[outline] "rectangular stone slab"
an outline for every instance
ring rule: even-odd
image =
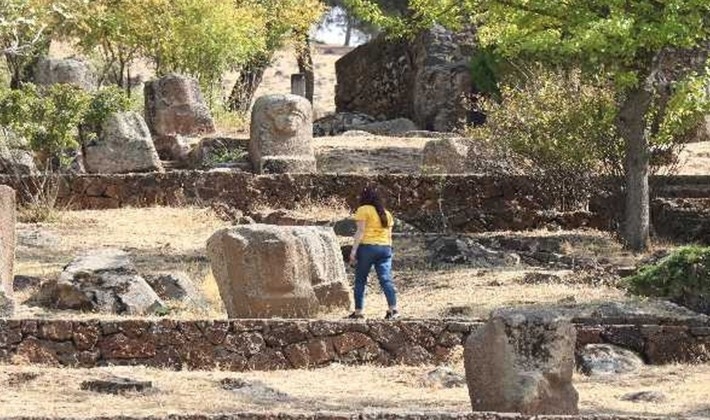
[[[11,306],[7,300],[11,299],[13,287],[13,268],[15,252],[15,235],[16,213],[15,207],[16,199],[14,190],[4,185],[0,185],[0,294],[5,296],[0,296],[0,317],[10,315],[11,310]]]

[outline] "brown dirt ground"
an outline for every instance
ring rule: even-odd
[[[0,404],[3,416],[60,416],[83,417],[122,415],[159,416],[177,413],[217,414],[244,411],[275,411],[305,413],[320,410],[340,412],[368,411],[408,412],[469,412],[470,404],[466,387],[444,388],[440,384],[428,382],[426,376],[433,366],[409,367],[346,366],[337,365],[311,370],[233,373],[226,372],[186,371],[175,372],[138,367],[116,367],[87,369],[62,369],[32,366],[0,366]],[[590,378],[576,373],[573,381],[580,395],[580,411],[586,414],[660,415],[677,416],[710,416],[710,406],[707,400],[707,385],[710,381],[710,365],[671,365],[667,366],[646,366],[639,373]],[[83,380],[104,378],[112,375],[153,382],[153,390],[145,394],[104,395],[81,390],[79,386]],[[666,395],[666,402],[623,402],[620,397],[628,392],[659,391]],[[241,379],[251,383],[262,383],[268,390],[223,390],[218,382],[225,378]],[[450,365],[454,371],[463,375],[463,364],[460,358]],[[36,379],[21,380],[36,374]]]

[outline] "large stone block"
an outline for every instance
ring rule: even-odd
[[[369,43],[359,47],[343,57],[336,64],[336,107],[338,112],[362,112],[382,120],[400,117],[411,119],[419,128],[435,131],[448,131],[458,126],[461,121],[473,121],[481,116],[467,110],[466,100],[475,90],[470,75],[470,60],[474,47],[472,31],[454,33],[436,26],[410,40],[392,40],[385,37],[378,38]]]
[[[57,84],[69,84],[88,91],[95,90],[98,84],[94,69],[85,61],[73,58],[58,59],[50,58],[42,58],[38,62],[34,70],[34,82],[38,85],[43,85],[47,86]]]
[[[269,95],[258,98],[252,109],[250,142],[249,143],[249,156],[254,169],[258,173],[310,173],[316,171],[316,164],[312,140],[313,133],[311,104],[305,98],[295,95]]]
[[[87,171],[93,173],[124,173],[162,171],[162,165],[152,140],[151,135],[143,118],[137,112],[121,112],[110,115],[103,124],[100,136],[87,144],[84,149],[84,158]]]
[[[311,317],[324,307],[336,306],[346,308],[350,306],[350,295],[346,286],[344,265],[337,243],[337,239],[331,228],[318,227],[259,225],[247,225],[219,230],[207,241],[207,249],[213,272],[228,314],[230,318]]]
[[[488,322],[478,331],[469,336],[465,345],[464,360],[467,380],[473,411],[517,412],[530,415],[552,414],[557,415],[573,415],[578,413],[578,394],[572,384],[576,335],[575,328],[570,322],[551,311],[540,309],[508,309],[494,312]]]
[[[157,136],[170,136],[174,135],[195,136],[215,132],[215,126],[209,109],[204,100],[197,80],[195,79],[175,74],[169,74],[159,79],[147,82],[144,89],[145,97],[145,117],[151,133]]]
[[[0,185],[0,317],[11,315],[13,308],[12,296],[13,286],[13,270],[15,251],[15,225],[16,221],[15,206],[15,191],[7,186]]]

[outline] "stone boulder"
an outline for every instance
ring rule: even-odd
[[[473,411],[515,412],[530,415],[574,415],[578,413],[578,395],[572,383],[576,334],[574,326],[566,319],[553,312],[542,309],[505,309],[494,312],[487,323],[467,339],[464,352],[464,361],[469,392]]]
[[[256,173],[312,173],[316,171],[316,163],[312,141],[312,108],[310,102],[305,98],[295,95],[269,95],[258,98],[252,109],[251,124],[251,132],[249,144],[249,157]]]
[[[28,304],[54,309],[134,315],[150,315],[163,308],[163,303],[155,292],[137,272],[127,253],[118,249],[102,249],[87,252],[77,257],[65,267],[58,280],[48,282],[42,285],[36,294],[29,299]]]
[[[588,375],[614,375],[619,374],[632,373],[637,371],[644,366],[644,361],[640,356],[632,351],[609,344],[589,344],[580,350],[578,357],[579,367],[582,372]]]
[[[84,161],[87,171],[91,173],[121,173],[163,171],[163,169],[146,123],[138,113],[132,112],[112,113],[103,124],[100,136],[84,146]]]
[[[203,98],[198,81],[195,79],[175,74],[170,74],[158,79],[147,82],[144,87],[145,101],[145,117],[151,133],[157,137],[167,135],[174,135],[194,136],[216,132],[210,111]]]
[[[710,141],[710,115],[706,115],[700,122],[696,129],[695,134],[691,140],[693,142],[705,142]]]
[[[321,308],[336,307],[348,308],[350,304],[350,294],[346,285],[345,269],[336,237],[331,228],[298,226],[279,226],[254,224],[219,230],[207,241],[207,251],[220,293],[230,318],[313,317]]]
[[[154,146],[158,155],[161,160],[172,161],[183,161],[187,160],[190,150],[190,148],[187,143],[187,139],[181,135],[177,134],[175,135],[170,135],[158,136],[153,139]]]
[[[13,269],[15,253],[15,240],[16,206],[15,191],[9,187],[0,184],[0,317],[10,316],[13,311],[13,304],[12,300],[13,292]]]
[[[446,174],[452,174],[465,173],[467,168],[467,160],[470,141],[466,139],[442,138],[428,141],[425,146],[422,152],[422,158],[421,169],[423,173]]]
[[[34,159],[34,155],[31,151],[19,149],[11,149],[5,148],[0,145],[0,174],[23,175],[30,175],[38,172]]]
[[[313,137],[335,136],[350,131],[359,130],[359,127],[378,122],[376,118],[366,114],[357,112],[339,112],[341,113],[332,114],[316,120],[313,124]]]
[[[46,86],[57,84],[68,84],[73,85],[87,91],[93,91],[98,87],[98,83],[96,75],[92,66],[85,61],[74,58],[57,59],[53,58],[41,58],[36,64],[33,75],[34,84]]]
[[[162,300],[171,300],[184,301],[200,305],[205,304],[204,299],[199,292],[192,281],[186,273],[180,272],[175,273],[165,273],[146,275],[144,277],[146,281],[150,286]]]

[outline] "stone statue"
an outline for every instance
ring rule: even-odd
[[[267,95],[259,98],[253,106],[251,124],[251,134],[249,146],[249,156],[254,168],[257,173],[311,173],[316,171],[316,165],[312,142],[312,108],[310,102],[304,98],[296,95]]]

